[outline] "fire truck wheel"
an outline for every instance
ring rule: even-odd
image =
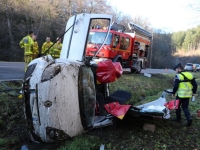
[[[120,63],[123,68],[122,63],[121,59],[118,58],[116,62],[120,62]]]
[[[138,74],[141,72],[141,67],[140,67],[136,69],[132,69],[131,67],[131,73]]]
[[[137,72],[135,72],[139,74],[141,71],[142,67],[141,66],[141,62],[139,60],[137,63],[137,67],[136,68]]]
[[[140,73],[141,72],[141,68],[140,67],[137,71],[137,73]]]
[[[135,73],[133,74],[137,73],[137,70],[136,69],[131,69],[131,73]]]

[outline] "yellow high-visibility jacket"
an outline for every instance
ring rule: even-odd
[[[39,53],[39,49],[38,42],[36,41],[34,41],[33,46],[33,54],[38,54]]]
[[[55,43],[53,47],[53,51],[52,56],[55,58],[59,58],[60,57],[60,53],[62,48],[62,43]]]
[[[50,48],[48,47],[52,47],[51,48],[46,54],[51,54],[52,52],[53,47],[50,46],[52,45],[54,44],[51,42],[44,42],[42,46],[42,54],[47,50]]]
[[[184,78],[183,74],[182,76],[183,73],[188,80],[192,80],[193,78],[193,77],[192,73],[188,72],[182,72],[182,74],[177,74],[177,76],[180,82],[179,84],[177,93],[179,97],[184,98],[188,98],[192,97],[193,92],[192,91],[193,86],[192,85],[190,81],[186,81],[185,83]]]
[[[20,42],[20,44],[19,42],[20,47],[24,49],[24,55],[31,55],[33,52],[33,40],[30,35],[28,35],[24,37]]]

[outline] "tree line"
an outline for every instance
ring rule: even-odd
[[[177,49],[182,49],[186,52],[193,50],[200,50],[200,26],[195,27],[197,28],[193,28],[186,31],[181,31],[173,33],[172,36],[173,44],[176,48]]]
[[[113,16],[113,22],[125,25],[128,28],[127,26],[130,21],[139,25],[148,31],[153,33],[152,52],[149,56],[149,63],[149,67],[156,68],[166,67],[174,65],[175,59],[172,54],[176,49],[181,47],[193,49],[199,47],[200,27],[198,29],[185,32],[175,33],[171,34],[165,33],[159,30],[152,29],[150,23],[147,18],[143,18],[139,16],[134,18],[129,15],[123,13],[114,7],[105,0],[38,0],[0,0],[0,20],[1,18],[0,27],[0,61],[23,61],[23,50],[19,48],[19,43],[22,38],[27,35],[31,29],[36,35],[40,49],[42,44],[45,40],[47,36],[51,37],[52,42],[56,41],[56,38],[61,36],[65,31],[66,24],[68,19],[73,15],[81,13],[92,13],[109,14]],[[170,62],[166,59],[173,59]],[[167,60],[163,63],[163,58]]]

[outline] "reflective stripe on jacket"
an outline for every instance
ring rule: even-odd
[[[33,50],[33,39],[28,35],[26,36],[21,40],[19,44],[21,48],[25,49],[24,50],[24,54],[27,55],[31,55]]]
[[[39,53],[39,49],[38,42],[36,41],[34,41],[33,46],[33,54],[38,54]]]
[[[189,72],[180,72],[183,74],[177,74],[177,76],[179,80],[179,84],[177,93],[180,98],[188,98],[192,97],[192,89],[193,87],[190,81],[193,79],[193,75]],[[185,75],[186,78],[185,79],[183,75]]]
[[[42,54],[47,50],[48,50],[51,45],[53,45],[53,43],[51,42],[44,42],[42,46]],[[50,53],[51,55],[53,47],[51,47],[51,49],[45,54],[49,54]]]
[[[62,48],[62,43],[55,43],[53,47],[53,51],[52,56],[56,57],[54,58],[59,58],[60,57],[60,53]]]

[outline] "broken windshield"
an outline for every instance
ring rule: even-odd
[[[88,44],[102,44],[105,38],[107,33],[105,32],[91,32],[89,33]],[[112,35],[113,34],[109,33],[108,37],[104,44],[106,45],[110,45],[112,40]]]

